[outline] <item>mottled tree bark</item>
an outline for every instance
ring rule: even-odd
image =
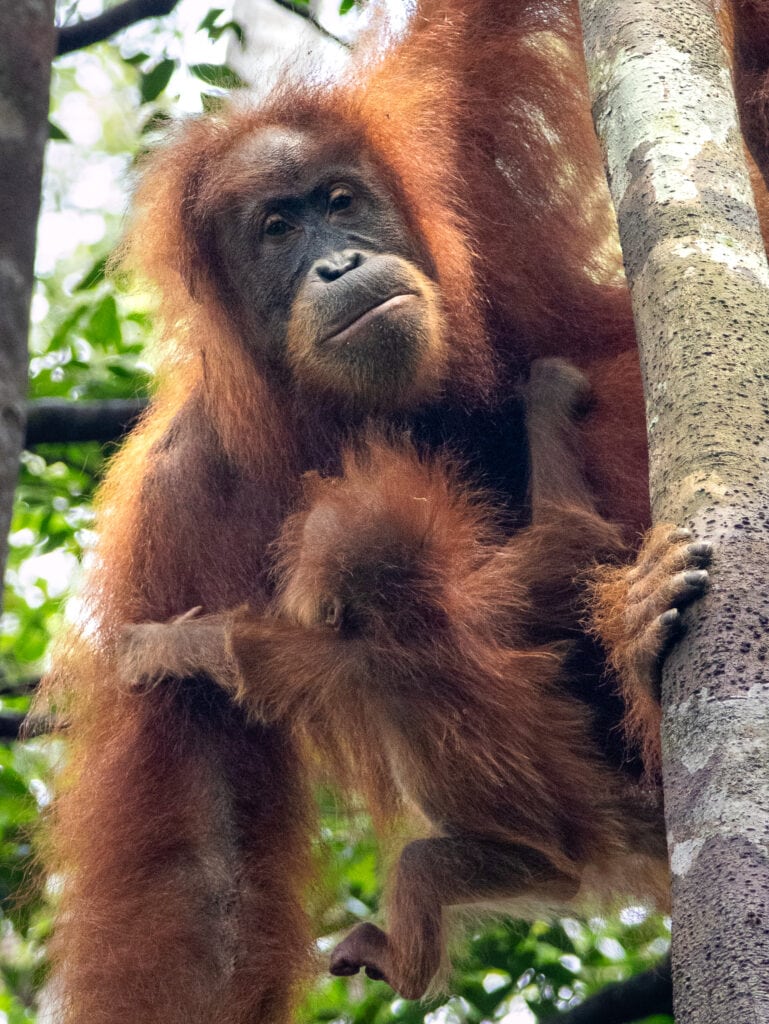
[[[769,275],[743,155],[730,78],[708,0],[580,0],[596,124],[604,146],[638,330],[646,392],[654,517],[686,524],[716,545],[711,589],[704,601],[687,613],[688,633],[666,662],[663,684],[664,783],[673,890],[673,973],[678,1024],[769,1021],[769,491]]]
[[[50,66],[55,46],[53,0],[19,0],[0,4],[0,576],[7,556],[7,537],[25,427],[24,418],[27,372],[27,331],[44,147],[47,136]]]

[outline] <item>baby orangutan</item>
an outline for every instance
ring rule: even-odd
[[[632,756],[612,756],[608,733],[618,734],[623,710],[613,681],[581,626],[587,577],[595,565],[626,557],[617,529],[597,515],[583,476],[575,414],[587,398],[585,379],[563,361],[535,362],[527,392],[527,425],[531,454],[532,525],[502,543],[482,495],[461,483],[448,458],[421,460],[409,444],[370,436],[364,447],[347,453],[341,479],[308,478],[304,507],[287,520],[279,546],[280,578],[270,615],[257,616],[245,607],[226,613],[130,627],[123,643],[122,670],[126,681],[147,686],[168,677],[208,676],[259,720],[282,720],[292,727],[342,785],[363,793],[378,816],[415,807],[431,825],[430,836],[407,843],[398,862],[388,899],[387,933],[372,924],[358,925],[332,953],[331,972],[348,976],[363,967],[371,977],[384,979],[406,999],[420,998],[443,966],[445,908],[465,905],[506,907],[520,914],[560,909],[615,894],[666,902],[666,851],[659,795],[641,782]],[[686,570],[707,560],[708,548],[668,528],[651,561],[641,564],[633,625],[639,670],[650,674],[676,626],[668,610],[699,595],[708,574]],[[617,705],[611,725],[605,707]]]

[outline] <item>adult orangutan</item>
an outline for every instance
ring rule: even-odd
[[[87,628],[71,638],[48,692],[68,710],[71,754],[52,816],[50,863],[62,885],[51,985],[65,1024],[286,1022],[309,963],[311,938],[301,899],[311,874],[312,809],[301,738],[282,714],[242,706],[204,673],[172,680],[138,695],[116,669],[116,644],[128,624],[169,619],[198,606],[214,616],[247,603],[254,619],[274,608],[276,540],[287,542],[304,513],[312,543],[345,536],[344,521],[308,511],[306,473],[342,478],[339,497],[365,493],[367,464],[388,476],[401,459],[405,481],[435,480],[447,523],[462,509],[466,554],[454,545],[458,571],[470,571],[486,529],[470,495],[480,485],[522,564],[533,570],[531,620],[516,606],[525,649],[544,645],[544,688],[559,686],[564,629],[573,641],[576,591],[568,577],[570,532],[555,530],[548,556],[512,536],[525,522],[526,466],[516,381],[535,358],[564,355],[586,375],[593,399],[578,434],[587,494],[595,497],[597,520],[611,522],[628,542],[648,523],[643,404],[627,296],[620,278],[610,209],[586,94],[575,2],[422,0],[406,35],[387,49],[370,46],[337,84],[314,85],[290,79],[258,109],[241,100],[220,113],[187,122],[146,164],[127,246],[127,261],[157,285],[163,329],[157,398],[114,465],[101,494],[99,546],[86,590]],[[601,771],[625,771],[629,785],[644,749],[654,749],[651,664],[671,620],[645,614],[702,585],[678,574],[704,553],[658,536],[617,584],[612,658],[636,672],[625,696],[632,726],[625,750],[600,749]],[[571,707],[576,729],[610,736],[623,711],[592,665]],[[573,842],[559,835],[557,870],[590,853],[589,822]],[[519,642],[497,591],[501,633],[488,650],[503,659]],[[346,604],[330,600],[319,624],[338,640],[350,622]],[[543,480],[555,480],[564,463],[546,443],[537,454]],[[377,775],[353,780],[360,790],[392,792],[384,758]],[[572,597],[552,593],[553,575],[535,576],[540,560],[554,567]],[[572,618],[543,627],[541,609],[564,607]],[[553,807],[553,829],[534,850],[549,858],[560,812]],[[346,454],[369,440],[382,459]],[[320,509],[333,502],[334,486],[318,483]],[[419,504],[403,535],[411,549]],[[437,468],[457,457],[456,479]],[[626,603],[644,607],[644,614],[625,616]],[[591,779],[593,751],[579,769]],[[301,623],[307,604],[291,606]],[[593,660],[587,639],[576,646]]]

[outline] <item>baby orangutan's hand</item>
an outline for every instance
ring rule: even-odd
[[[117,659],[120,676],[130,689],[145,691],[153,688],[165,679],[209,675],[222,685],[233,686],[236,673],[229,649],[229,637],[233,614],[228,612],[203,616],[199,606],[165,623],[139,623],[125,626],[118,646]]]

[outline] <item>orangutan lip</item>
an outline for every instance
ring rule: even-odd
[[[369,309],[357,317],[343,328],[320,341],[322,345],[345,343],[350,335],[356,330],[383,312],[403,304],[419,296],[414,292],[404,292],[391,296],[382,302]]]

